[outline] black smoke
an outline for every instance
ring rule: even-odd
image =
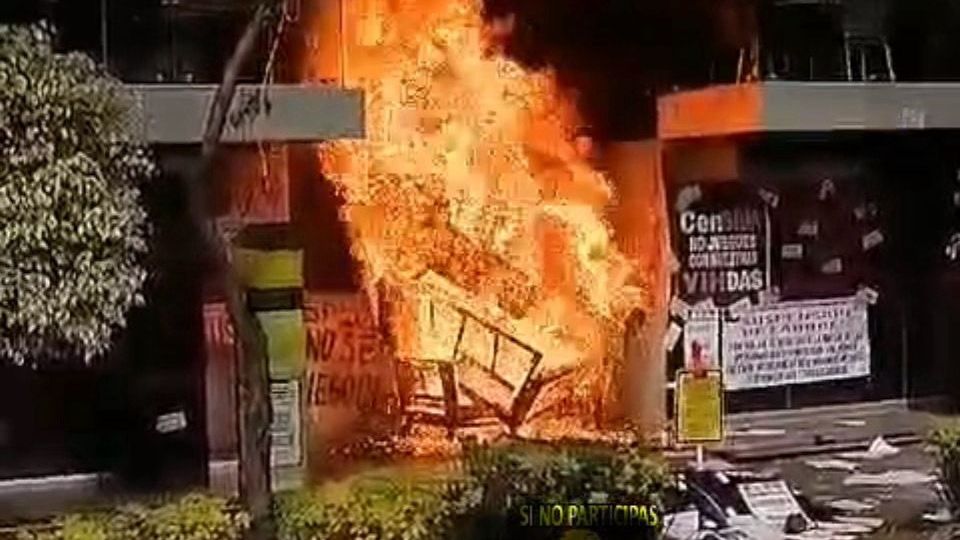
[[[532,68],[552,67],[556,70],[561,84],[576,93],[580,111],[598,139],[623,140],[654,136],[655,132],[655,95],[668,90],[704,84],[712,78],[722,79],[725,71],[735,70],[736,52],[746,32],[743,13],[748,9],[749,1],[727,0],[485,0],[485,16],[490,20],[514,16],[514,30],[505,43],[506,53]]]

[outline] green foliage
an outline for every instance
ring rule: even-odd
[[[143,300],[139,292],[147,276],[142,264],[147,248],[146,211],[141,207],[138,183],[156,173],[144,146],[135,141],[133,102],[118,83],[82,54],[55,54],[49,34],[41,27],[0,26],[0,254],[0,357],[22,362],[52,356],[83,355],[88,359],[107,350],[112,332],[125,324],[126,311]]]
[[[617,451],[612,449],[570,446],[561,448],[521,446],[509,446],[501,448],[474,447],[468,450],[465,466],[468,480],[482,490],[488,506],[512,511],[521,505],[559,503],[582,504],[600,504],[605,503],[662,505],[664,495],[671,485],[671,478],[666,467],[641,449],[628,449]]]
[[[960,512],[960,425],[943,426],[929,435],[929,442],[935,450],[940,479],[945,489],[945,495],[954,513]]]
[[[509,520],[515,517],[521,505],[559,503],[600,503],[660,505],[671,480],[665,467],[639,450],[619,452],[608,449],[514,446],[509,447],[471,447],[464,456],[462,471],[450,477],[404,479],[396,476],[355,482],[348,487],[346,495],[337,497],[323,490],[297,492],[281,495],[278,500],[279,540],[344,540],[358,538],[405,540],[489,537],[490,527],[504,528]]]
[[[351,540],[355,539],[424,540],[442,537],[452,529],[455,519],[469,509],[464,505],[465,493],[443,480],[427,481],[407,481],[400,479],[381,478],[357,483],[344,499],[337,501],[320,491],[305,491],[285,494],[278,497],[278,540]]]
[[[245,514],[234,509],[226,501],[202,495],[190,495],[183,498],[155,507],[131,505],[109,512],[68,516],[53,523],[51,527],[41,530],[24,528],[17,532],[17,540],[148,540],[153,539],[176,540],[239,540],[249,527],[249,519]]]

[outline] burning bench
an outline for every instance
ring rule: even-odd
[[[542,385],[534,375],[542,360],[542,354],[531,346],[464,309],[455,309],[460,321],[452,358],[427,360],[423,359],[408,360],[407,364],[418,376],[419,382],[405,411],[409,421],[444,425],[452,436],[457,429],[500,424],[513,434],[526,417]],[[483,350],[483,343],[489,343],[489,350]]]
[[[407,426],[422,423],[445,426],[451,436],[459,429],[486,426],[495,426],[512,434],[528,419],[542,392],[553,382],[571,373],[579,358],[577,352],[548,335],[531,320],[517,318],[509,312],[500,309],[497,302],[484,301],[442,275],[428,271],[416,280],[415,286],[407,289],[407,305],[415,308],[412,348],[403,348],[400,365],[415,382],[406,392],[404,414]],[[408,294],[415,290],[416,301]]]

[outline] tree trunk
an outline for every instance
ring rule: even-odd
[[[241,501],[252,518],[252,526],[249,536],[252,540],[268,540],[274,538],[273,529],[271,491],[270,441],[271,411],[269,393],[268,357],[266,337],[258,320],[248,308],[245,301],[246,295],[232,264],[229,247],[217,231],[214,218],[210,213],[207,201],[213,159],[220,142],[235,95],[239,72],[252,56],[262,30],[274,16],[277,0],[270,0],[259,5],[247,26],[224,70],[223,79],[214,96],[204,126],[201,160],[196,176],[187,185],[191,218],[201,232],[204,247],[212,253],[217,267],[223,271],[228,312],[240,344],[238,375],[239,384],[238,399],[240,435],[239,450],[239,489]]]

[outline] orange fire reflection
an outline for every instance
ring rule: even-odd
[[[532,73],[494,51],[481,16],[481,0],[353,0],[342,3],[343,44],[334,44],[338,34],[318,29],[326,49],[343,48],[343,63],[330,67],[330,55],[316,54],[314,73],[340,71],[346,86],[365,90],[366,140],[325,144],[321,149],[325,173],[341,192],[355,256],[362,262],[365,284],[384,283],[404,297],[392,323],[401,358],[451,361],[453,347],[486,365],[478,356],[501,350],[508,337],[543,356],[533,373],[517,373],[515,389],[531,380],[549,381],[554,373],[568,375],[543,389],[522,423],[532,431],[562,419],[564,432],[592,425],[595,405],[609,386],[610,367],[622,354],[623,322],[634,309],[649,309],[649,293],[627,284],[636,269],[616,248],[603,214],[614,196],[608,180],[583,159],[583,140],[576,140],[577,116],[550,73]],[[462,331],[462,311],[483,323],[477,332]],[[581,403],[581,413],[561,412],[558,403]],[[544,423],[530,420],[551,409]],[[507,390],[505,401],[518,398]]]

